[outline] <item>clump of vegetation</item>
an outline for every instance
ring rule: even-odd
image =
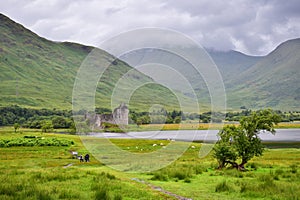
[[[150,179],[153,180],[164,181],[168,181],[169,179],[168,175],[161,172],[158,172],[154,173],[153,177]]]
[[[121,128],[121,126],[120,128],[118,124],[113,124],[105,122],[104,122],[101,124],[105,132],[110,132],[119,133],[123,133],[126,131]]]
[[[6,147],[23,146],[27,147],[38,146],[69,146],[74,145],[74,141],[65,139],[51,138],[50,137],[48,138],[32,136],[25,136],[22,138],[18,138],[4,139],[0,140],[0,147]]]
[[[191,178],[195,176],[195,175],[202,174],[203,170],[204,171],[203,167],[202,167],[198,165],[182,166],[184,165],[174,165],[151,173],[153,176],[151,179],[152,180],[167,181],[172,180],[177,182],[179,180],[184,180],[184,182],[189,183],[191,182]]]
[[[122,199],[122,195],[118,192],[116,191],[112,191],[118,189],[111,181],[112,180],[116,180],[116,177],[113,175],[109,173],[105,173],[103,172],[93,178],[93,183],[91,186],[91,190],[94,191],[95,191],[95,199],[104,200],[115,200]]]
[[[217,184],[215,190],[215,192],[224,192],[232,190],[231,189],[227,182],[226,181],[225,179],[223,182],[222,180],[222,182]]]
[[[258,167],[257,163],[253,162],[251,162],[251,164],[250,162],[248,166],[252,169],[255,170],[259,169],[258,168]]]
[[[219,139],[214,148],[214,156],[218,161],[219,165],[219,169],[225,168],[228,163],[231,167],[236,168],[240,170],[245,170],[245,164],[255,156],[261,156],[263,152],[264,148],[259,137],[260,131],[268,131],[275,134],[274,125],[280,122],[280,116],[270,110],[263,110],[256,112],[252,112],[250,116],[243,117],[240,121],[240,126],[234,126],[232,125],[226,126],[218,133]],[[237,163],[237,159],[241,159],[241,163]]]
[[[290,169],[291,173],[296,174],[297,172],[297,168],[299,167],[295,164],[294,164],[290,166],[291,170]]]

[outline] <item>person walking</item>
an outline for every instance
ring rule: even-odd
[[[89,154],[86,154],[85,157],[85,162],[89,162],[90,161],[89,158]]]
[[[80,162],[84,162],[84,160],[82,155],[80,155],[79,158]]]

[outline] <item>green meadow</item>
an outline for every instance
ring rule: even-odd
[[[134,199],[175,199],[179,196],[194,199],[300,199],[300,172],[298,168],[300,163],[300,143],[290,144],[268,143],[263,156],[252,160],[246,165],[247,171],[242,172],[232,169],[216,170],[217,163],[211,154],[201,159],[198,155],[202,143],[192,143],[186,152],[177,160],[166,167],[153,172],[143,173],[127,173],[114,170],[97,160],[91,155],[91,162],[81,162],[77,159],[72,158],[70,151],[76,151],[84,156],[88,151],[83,145],[79,136],[75,135],[52,133],[43,133],[39,130],[20,129],[15,133],[13,127],[5,127],[0,129],[0,155],[0,199]],[[126,151],[137,153],[145,153],[157,150],[162,147],[160,143],[167,145],[168,141],[111,139],[113,143]]]

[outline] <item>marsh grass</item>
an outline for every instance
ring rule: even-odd
[[[16,146],[0,148],[0,181],[0,199],[85,199],[104,199],[103,195],[108,197],[105,199],[165,199],[165,196],[150,190],[141,185],[134,185],[131,180],[127,178],[121,173],[109,169],[91,156],[91,162],[87,163],[81,163],[76,159],[72,159],[70,152],[72,150],[83,154],[88,152],[83,146],[79,137],[74,135],[50,134],[52,133],[43,134],[35,132],[30,132],[30,135],[41,137],[50,138],[56,137],[60,140],[66,139],[74,141],[74,145],[66,146]],[[0,139],[4,139],[23,138],[24,134],[13,134],[10,138],[10,133],[0,132]],[[72,162],[73,166],[63,168]],[[121,180],[118,176],[124,177]]]
[[[181,195],[189,197],[189,194],[193,194],[190,198],[197,199],[205,199],[209,197],[209,199],[295,199],[299,199],[300,193],[300,174],[297,169],[299,165],[300,150],[292,148],[286,148],[282,149],[267,149],[263,156],[252,160],[246,165],[247,171],[242,172],[232,169],[216,170],[217,164],[215,160],[211,159],[211,155],[203,159],[197,157],[197,151],[190,149],[179,159],[174,163],[165,168],[148,175],[153,184],[164,186],[165,189],[176,191]],[[177,168],[186,178],[191,180],[191,183],[186,184],[185,179],[181,180],[171,174]],[[196,168],[199,168],[200,173],[196,174]]]
[[[71,158],[69,151],[73,150],[83,154],[88,152],[83,146],[79,137],[75,135],[51,134],[44,134],[32,132],[26,132],[26,134],[0,132],[0,139],[18,138],[27,135],[41,136],[46,138],[53,137],[75,141],[72,146],[44,146],[0,148],[0,199],[110,199],[114,200],[123,199],[175,199],[171,197],[152,190],[144,184],[134,182],[130,178],[137,177],[176,194],[194,199],[290,199],[295,200],[300,198],[300,174],[298,170],[300,154],[300,150],[295,148],[273,149],[266,150],[263,156],[252,160],[248,163],[246,172],[240,172],[232,169],[216,170],[217,164],[211,154],[204,158],[198,157],[201,144],[193,142],[194,148],[190,148],[177,160],[165,168],[149,173],[129,174],[112,170],[102,164],[91,156],[91,163],[81,163],[77,160]],[[166,145],[168,141],[134,140],[116,140],[111,141],[122,148],[132,152],[139,152],[142,147],[147,153],[163,147],[159,145],[153,147],[153,143]],[[70,163],[74,164],[67,168],[62,168]]]
[[[204,170],[202,166],[198,165],[190,165],[190,166],[179,164],[180,165],[175,164],[170,166],[154,172],[148,174],[152,175],[151,180],[168,181],[172,181],[179,182],[177,181],[182,180],[187,183],[189,183],[193,181],[191,179],[197,175],[202,174]]]

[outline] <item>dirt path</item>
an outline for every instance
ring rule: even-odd
[[[67,168],[72,166],[73,164],[74,163],[70,163],[67,165],[63,166],[63,168]]]
[[[156,186],[153,185],[143,180],[136,178],[132,178],[132,180],[133,180],[140,183],[147,185],[153,189],[154,190],[159,191],[170,196],[172,196],[178,199],[179,200],[193,200],[190,198],[182,197],[182,196],[175,194],[171,192],[167,191],[160,187]]]

